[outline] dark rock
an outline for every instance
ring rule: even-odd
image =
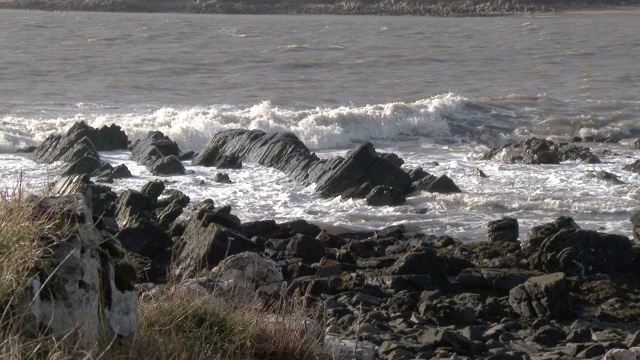
[[[480,355],[472,350],[472,342],[460,334],[450,330],[436,329],[430,329],[419,335],[418,341],[420,344],[427,345],[434,347],[438,347],[451,348],[456,354],[465,355]],[[476,351],[480,351],[483,349],[478,349]]]
[[[491,221],[487,224],[488,230],[488,235],[489,241],[504,242],[514,242],[518,240],[519,234],[519,227],[517,219],[508,217],[503,218],[498,220]]]
[[[532,268],[546,272],[554,272],[561,271],[567,274],[578,274],[582,276],[595,273],[607,273],[617,270],[626,271],[631,261],[631,252],[632,244],[628,237],[620,235],[600,233],[595,231],[575,229],[563,229],[544,239],[539,249],[529,257]]]
[[[213,180],[214,182],[227,184],[231,184],[232,182],[230,179],[228,174],[224,173],[218,173],[214,176]]]
[[[311,264],[320,260],[324,255],[325,250],[323,243],[313,237],[301,234],[297,234],[292,237],[287,239],[269,239],[265,245],[265,254],[269,257],[275,260],[289,259],[294,258],[299,258],[306,263]]]
[[[127,166],[123,164],[119,164],[113,168],[111,175],[112,178],[128,178],[132,176],[131,172],[130,171]]]
[[[392,187],[380,185],[373,188],[370,193],[366,197],[366,201],[368,205],[375,206],[394,206],[403,204],[406,201],[404,193],[402,191]]]
[[[180,153],[178,145],[167,137],[160,131],[150,131],[142,138],[132,143],[129,147],[132,153],[133,159],[140,164],[144,165],[148,169],[154,174],[161,175],[184,175],[186,170],[179,159]]]
[[[242,161],[237,156],[233,155],[228,156],[224,155],[218,157],[211,165],[215,167],[221,169],[242,169]]]
[[[633,228],[633,236],[635,241],[637,245],[640,245],[640,210],[636,210],[631,216],[630,220],[632,224]]]
[[[553,273],[530,278],[523,284],[517,286],[509,292],[509,303],[515,312],[524,317],[538,317],[561,318],[567,316],[570,310],[566,279],[564,273]]]
[[[634,163],[623,166],[623,169],[634,173],[640,173],[640,160],[636,160]]]
[[[127,149],[129,142],[128,138],[124,131],[119,126],[112,124],[109,126],[104,126],[99,129],[91,131],[87,135],[98,151],[103,151],[122,150]]]
[[[98,130],[89,126],[83,122],[77,122],[69,129],[65,135],[51,135],[34,151],[37,161],[45,163],[52,163],[56,161],[62,161],[68,163],[74,163],[84,156],[89,155],[99,160],[98,151],[126,149],[128,142],[126,134],[117,125],[105,126]]]
[[[507,292],[516,286],[521,284],[528,280],[531,277],[537,275],[536,273],[531,271],[518,269],[504,269],[474,268],[468,268],[461,271],[457,278],[458,282],[462,285],[467,286],[472,286],[483,287],[492,290],[502,292]]]
[[[248,237],[252,237],[260,235],[261,236],[265,236],[278,230],[279,228],[274,220],[261,220],[259,221],[249,222],[241,224],[241,231]]]
[[[539,248],[544,240],[548,237],[558,232],[562,229],[580,229],[580,228],[571,217],[565,216],[561,216],[553,222],[540,225],[533,227],[524,237],[522,241],[523,247],[524,248],[531,251]]]
[[[164,195],[156,200],[156,207],[155,212],[157,220],[160,225],[165,231],[169,230],[175,221],[181,214],[190,201],[190,198],[180,191],[173,189],[169,189],[163,192]]]
[[[601,344],[592,344],[594,345],[589,346],[575,355],[576,358],[594,358],[603,355],[607,352],[606,348]]]
[[[284,172],[293,180],[307,185],[316,184],[316,190],[326,197],[337,196],[349,189],[358,188],[369,181],[373,187],[380,185],[385,185],[396,188],[404,192],[408,191],[411,181],[409,175],[388,159],[396,160],[386,156],[390,159],[377,155],[371,143],[366,143],[349,152],[345,158],[339,157],[328,160],[320,160],[315,154],[311,154],[308,148],[292,133],[267,133],[257,130],[228,130],[216,134],[205,148],[192,161],[193,165],[213,166],[218,159],[227,156],[234,157],[242,161],[257,163],[266,166],[275,168]]]
[[[147,182],[141,189],[141,193],[148,196],[153,200],[155,204],[165,189],[165,183],[161,180],[155,180]]]
[[[366,182],[361,185],[356,187],[352,187],[346,190],[341,193],[341,197],[344,199],[354,198],[355,199],[364,198],[371,193],[374,188],[373,184],[370,182]]]
[[[460,193],[462,192],[459,188],[448,176],[444,175],[437,177],[429,175],[419,180],[413,182],[411,186],[411,191],[422,191],[438,193]]]
[[[447,278],[450,274],[448,264],[445,259],[440,257],[431,249],[427,249],[421,252],[414,252],[408,253],[399,258],[386,272],[390,275],[429,275],[431,279],[432,283],[441,286],[450,284]]]
[[[210,222],[207,215],[192,217],[179,241],[174,246],[174,255],[175,259],[171,265],[171,273],[174,278],[179,279],[183,279],[197,275],[199,271],[210,270],[221,262],[224,258],[247,251],[254,251],[256,247],[252,241],[242,234],[227,228],[215,222]]]
[[[481,169],[477,168],[475,168],[473,172],[473,175],[480,178],[486,178],[488,177]]]
[[[120,229],[116,237],[127,250],[142,256],[150,260],[151,264],[145,280],[153,282],[164,282],[166,278],[166,269],[171,258],[171,247],[173,243],[170,237],[163,230],[155,219],[154,211],[156,203],[154,199],[138,191],[126,190],[118,197],[116,204],[115,217]]]
[[[81,174],[90,174],[94,172],[101,164],[100,160],[94,156],[89,154],[80,158],[72,163],[63,171],[62,176],[65,176]]]
[[[315,237],[324,244],[325,248],[333,248],[338,249],[345,245],[348,242],[344,238],[331,234],[324,230],[323,230]]]
[[[404,160],[400,158],[397,154],[393,153],[383,153],[378,155],[380,156],[378,157],[385,159],[394,165],[398,167],[400,167],[404,164]]]
[[[578,329],[572,329],[564,340],[568,343],[586,343],[592,341],[592,333],[591,329],[587,328],[582,328]]]
[[[579,147],[555,142],[551,140],[539,139],[534,137],[515,143],[510,143],[500,148],[495,148],[486,153],[483,158],[487,160],[496,158],[511,163],[542,164],[557,164],[561,161],[579,160],[588,163],[599,163],[600,159],[586,147]]]

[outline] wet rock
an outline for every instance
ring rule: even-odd
[[[267,133],[257,130],[228,130],[216,134],[205,148],[193,160],[193,165],[211,166],[220,158],[226,156],[236,157],[242,161],[251,162],[278,169],[285,173],[292,179],[303,184],[316,184],[316,190],[326,197],[330,197],[339,195],[350,189],[357,188],[368,182],[373,186],[384,185],[398,189],[404,193],[408,191],[411,181],[409,175],[399,168],[395,159],[389,156],[379,156],[371,143],[365,143],[348,153],[344,158],[338,157],[327,160],[321,160],[314,154],[292,133]]]
[[[589,230],[571,229],[562,229],[556,233],[544,239],[539,249],[529,257],[532,268],[546,272],[554,272],[561,271],[567,274],[577,274],[583,276],[587,274],[612,272],[618,269],[625,271],[631,262],[631,242],[626,236],[601,233]]]
[[[242,161],[236,156],[230,155],[232,156],[223,156],[225,155],[218,157],[211,165],[219,169],[241,169],[242,167]]]
[[[517,219],[508,217],[503,218],[498,220],[491,221],[487,224],[488,230],[488,235],[489,241],[504,242],[514,242],[518,240],[519,234],[519,227]]]
[[[406,200],[403,192],[395,188],[387,186],[375,186],[371,191],[366,197],[366,204],[373,206],[394,206],[403,204]]]
[[[107,163],[101,163],[100,166],[91,173],[91,176],[96,178],[97,180],[111,183],[114,179],[123,178],[128,178],[132,176],[131,172],[126,165],[120,164],[114,167]]]
[[[640,160],[636,160],[634,163],[623,166],[623,169],[634,173],[640,173]]]
[[[77,160],[72,163],[62,172],[62,176],[74,175],[81,174],[90,174],[100,167],[102,163],[98,158],[91,155],[86,155],[81,157]]]
[[[524,283],[512,289],[509,293],[509,303],[515,312],[524,317],[538,317],[561,318],[567,316],[570,310],[566,279],[564,273],[553,273],[530,278]]]
[[[427,173],[427,175],[415,181],[411,185],[411,192],[420,191],[432,192],[437,193],[459,193],[463,192],[460,189],[448,176],[444,175],[437,177],[433,175]]]
[[[129,146],[134,160],[148,169],[154,174],[161,175],[184,175],[186,170],[179,159],[180,153],[178,145],[167,137],[160,131],[150,131],[142,138],[135,141]]]
[[[228,174],[224,173],[218,173],[214,176],[213,180],[214,182],[227,184],[231,184],[232,182],[230,179]]]
[[[107,127],[105,126],[98,130],[89,126],[83,122],[77,122],[69,129],[65,135],[52,135],[48,137],[43,142],[34,152],[37,161],[45,163],[52,163],[56,161],[62,161],[66,163],[73,163],[85,156],[91,156],[96,159],[100,158],[97,152],[101,151],[121,149],[126,149],[128,142],[126,135],[118,126],[114,125]]]
[[[588,163],[599,163],[600,159],[586,147],[579,147],[572,145],[564,144],[545,139],[539,139],[534,137],[518,142],[508,144],[500,148],[495,148],[491,150],[482,157],[486,160],[496,159],[511,163],[540,164],[559,164],[560,161],[565,161],[576,160]]]
[[[460,334],[449,330],[437,329],[430,329],[420,334],[418,340],[419,344],[435,347],[446,348],[450,348],[454,353],[462,355],[479,355],[484,352],[485,349],[478,347],[474,347],[472,342]]]
[[[481,169],[477,168],[475,168],[473,172],[473,175],[480,178],[486,178],[488,177]]]

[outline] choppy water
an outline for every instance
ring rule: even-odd
[[[640,18],[636,15],[484,18],[383,17],[355,16],[241,16],[150,14],[58,13],[0,10],[0,171],[4,188],[14,187],[20,171],[34,190],[54,178],[60,166],[41,166],[11,154],[17,148],[40,143],[48,134],[66,131],[74,121],[83,120],[93,126],[117,123],[134,139],[151,130],[161,130],[186,150],[200,150],[217,131],[232,128],[257,128],[270,131],[291,130],[322,157],[341,154],[362,141],[372,141],[378,150],[398,152],[408,168],[422,166],[431,173],[449,175],[465,193],[452,195],[414,193],[403,207],[371,208],[360,201],[318,198],[310,188],[297,187],[278,172],[248,164],[245,169],[228,171],[234,185],[215,184],[210,180],[217,170],[187,166],[194,174],[167,179],[196,201],[209,197],[219,204],[230,204],[242,220],[304,218],[333,230],[373,229],[404,222],[410,230],[438,234],[447,233],[465,240],[484,240],[487,221],[507,215],[519,218],[522,230],[562,215],[572,215],[582,227],[630,235],[629,213],[640,207],[640,176],[620,169],[640,157],[630,141],[596,147],[613,149],[618,155],[602,156],[603,164],[564,163],[556,166],[513,165],[478,160],[484,150],[513,138],[533,135],[557,138],[598,133],[630,139],[640,137]],[[146,170],[130,162],[126,151],[102,155],[112,163],[127,163],[136,177],[113,185],[118,190],[140,186],[152,177]],[[603,169],[619,175],[624,184],[618,185],[593,179],[589,174]],[[477,166],[490,176],[483,179],[472,175]]]

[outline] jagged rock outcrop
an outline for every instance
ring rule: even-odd
[[[156,219],[155,212],[157,199],[135,190],[126,190],[118,197],[115,207],[115,218],[120,229],[116,236],[122,245],[129,251],[137,254],[150,263],[144,274],[145,280],[153,282],[164,282],[166,278],[166,270],[171,259],[171,248],[173,244],[171,238],[162,228]]]
[[[101,336],[114,337],[133,337],[137,331],[137,298],[134,288],[136,280],[136,270],[129,262],[125,251],[116,239],[99,231],[94,225],[92,220],[93,216],[82,194],[78,194],[40,199],[35,208],[35,216],[55,219],[52,226],[43,235],[51,244],[50,249],[39,268],[37,276],[31,281],[22,298],[26,312],[24,328],[30,330],[35,336],[44,332],[57,336],[69,336],[83,344],[96,344]]]
[[[558,164],[562,161],[567,161],[576,160],[592,164],[601,162],[599,158],[591,152],[589,148],[561,143],[546,139],[539,139],[534,137],[519,142],[515,142],[507,144],[499,148],[494,148],[482,156],[484,160],[496,159],[511,163],[540,164]]]
[[[377,154],[371,142],[362,144],[342,157],[338,156],[328,160],[319,158],[314,154],[291,132],[268,133],[258,130],[228,130],[216,134],[209,143],[192,161],[192,165],[213,166],[228,157],[240,161],[256,163],[283,171],[293,180],[305,185],[316,184],[316,189],[323,197],[331,197],[339,195],[346,197],[366,197],[376,186],[385,186],[406,194],[412,190],[412,177],[400,168],[402,160],[391,154]],[[372,204],[396,203],[400,197],[394,197],[394,201],[371,201]]]
[[[65,176],[91,174],[97,171],[105,178],[116,177],[109,171],[114,169],[101,161],[98,151],[104,151],[126,149],[129,141],[126,134],[115,124],[96,129],[83,122],[77,122],[63,135],[59,134],[49,136],[33,152],[36,161],[44,163],[50,163],[61,161],[68,164],[61,174]]]
[[[140,164],[144,165],[150,171],[154,174],[159,175],[184,175],[186,170],[180,160],[181,152],[176,142],[172,141],[160,131],[150,131],[142,138],[135,141],[129,146],[129,150],[131,150],[133,159]]]
[[[174,260],[171,266],[171,274],[176,279],[184,279],[195,276],[200,272],[209,270],[216,266],[223,260],[229,256],[248,251],[255,251],[258,246],[238,230],[240,221],[223,208],[217,209],[211,206],[201,208],[189,221],[181,237],[174,246]]]

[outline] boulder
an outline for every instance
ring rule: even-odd
[[[563,272],[567,274],[577,274],[583,276],[596,273],[610,273],[618,270],[626,271],[631,262],[632,244],[628,237],[614,234],[607,234],[589,230],[573,229],[562,229],[556,233],[545,238],[537,251],[528,258],[532,268],[545,272]]]
[[[184,175],[186,171],[179,158],[180,154],[180,150],[177,144],[171,140],[160,131],[150,131],[142,138],[135,141],[129,146],[134,160],[148,169],[154,174],[159,175]]]
[[[198,215],[191,218],[181,237],[174,246],[174,260],[171,266],[171,274],[176,279],[185,279],[195,276],[202,271],[207,271],[218,265],[221,261],[228,257],[242,252],[255,250],[256,246],[252,241],[242,234],[225,227],[218,222],[214,222],[210,216],[211,211],[200,211]]]
[[[136,280],[136,270],[128,260],[126,252],[116,239],[99,231],[92,222],[93,215],[81,193],[57,197],[40,199],[35,208],[35,216],[57,219],[43,236],[49,236],[48,241],[54,240],[42,261],[39,269],[34,272],[35,276],[24,290],[23,303],[19,306],[24,314],[22,328],[36,336],[46,333],[55,337],[69,337],[83,344],[96,345],[100,339],[117,337],[132,338],[137,335],[137,298],[134,287]]]
[[[233,291],[239,294],[248,294],[249,296],[254,293],[268,296],[277,295],[282,288],[284,280],[280,269],[276,263],[257,254],[252,252],[243,252],[228,257],[223,260],[215,267],[210,272],[207,278],[208,282],[215,284],[215,288],[225,291]]]
[[[513,288],[509,293],[509,303],[515,312],[524,317],[546,317],[554,319],[561,318],[567,316],[571,311],[566,279],[564,273],[551,273],[530,278],[524,283]]]
[[[491,221],[487,224],[488,230],[488,237],[489,241],[504,242],[517,242],[519,235],[519,225],[517,219],[508,217],[503,218],[498,220]]]
[[[386,271],[388,275],[427,275],[431,278],[431,283],[438,286],[449,285],[448,277],[450,273],[447,261],[436,254],[434,250],[430,249],[425,249],[418,252],[410,252],[403,255],[391,266]]]

